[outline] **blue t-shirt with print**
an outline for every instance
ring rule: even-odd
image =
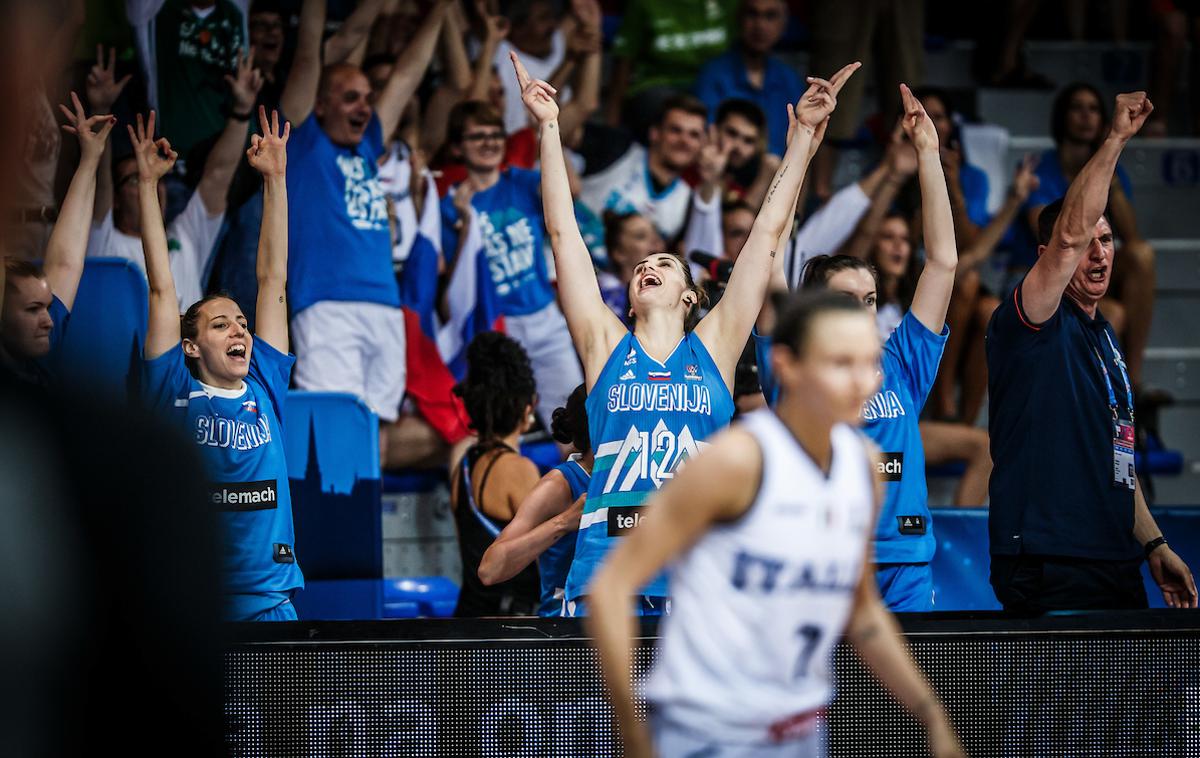
[[[399,307],[399,293],[393,270],[387,197],[378,179],[378,160],[385,150],[380,119],[373,114],[361,142],[355,148],[333,144],[312,114],[292,131],[288,144],[289,251],[288,268],[289,301],[294,314],[319,301],[367,302]]]
[[[548,276],[544,250],[544,231],[540,193],[540,172],[517,168],[510,168],[501,173],[499,180],[491,187],[472,196],[471,204],[478,217],[492,283],[504,315],[513,316],[527,315],[538,311],[553,302],[555,295]],[[452,257],[458,248],[457,231],[453,228],[459,217],[451,195],[441,200],[443,227],[443,253]]]
[[[934,382],[949,332],[947,326],[937,335],[924,326],[911,312],[907,312],[884,344],[881,360],[882,383],[880,389],[862,408],[863,430],[880,448],[880,474],[886,485],[886,496],[876,528],[874,547],[876,563],[925,563],[932,560],[936,547],[929,514],[924,452],[919,429],[919,416]],[[769,360],[770,339],[754,332],[760,383],[766,398],[773,405],[778,397],[778,388],[773,377]]]
[[[224,390],[204,385],[189,372],[179,343],[162,355],[143,363],[143,395],[151,411],[173,417],[200,451],[210,484],[206,499],[219,514],[222,537],[221,557],[224,588],[227,594],[268,594],[289,592],[305,585],[296,556],[289,482],[280,421],[295,358],[277,351],[263,339],[253,340],[249,371],[240,390]]]

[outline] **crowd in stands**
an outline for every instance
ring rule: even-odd
[[[250,137],[276,139],[260,112],[291,124],[286,143],[286,328],[272,344],[295,353],[293,388],[353,393],[379,416],[381,462],[385,468],[447,466],[479,435],[489,442],[468,454],[506,490],[496,521],[515,524],[515,505],[538,487],[538,473],[512,452],[523,433],[554,428],[554,415],[585,380],[578,325],[568,320],[545,217],[539,134],[510,56],[548,86],[557,102],[569,200],[606,304],[624,325],[634,323],[630,291],[639,263],[658,251],[680,252],[699,288],[698,317],[716,308],[788,150],[790,114],[814,76],[828,77],[849,61],[867,64],[839,93],[779,252],[786,286],[797,289],[820,256],[850,256],[878,273],[870,304],[884,340],[919,306],[922,274],[931,263],[917,149],[901,127],[901,81],[909,84],[935,129],[958,257],[944,321],[950,327],[939,370],[913,384],[926,462],[965,461],[954,504],[984,505],[992,466],[987,430],[976,425],[989,387],[984,337],[993,312],[1035,260],[1038,215],[1065,192],[1102,143],[1109,118],[1107,99],[1085,82],[1059,89],[1048,128],[1056,148],[1011,166],[1004,203],[989,211],[990,178],[967,153],[955,94],[922,85],[927,4],[766,0],[248,0],[126,0],[121,18],[108,2],[64,0],[37,75],[21,82],[12,100],[22,136],[19,170],[10,176],[3,242],[6,278],[0,363],[31,383],[54,383],[43,359],[62,336],[86,258],[121,258],[147,273],[145,175],[137,148],[164,137],[176,157],[155,188],[178,315],[213,293],[226,293],[241,307],[248,332],[263,330],[262,268],[270,201]],[[1133,389],[1140,392],[1154,300],[1155,253],[1139,230],[1128,177],[1118,165],[1106,205],[1119,246],[1112,293],[1101,306],[1125,346]],[[1164,135],[1182,48],[1200,29],[1189,3],[1153,2],[1158,37],[1151,90],[1158,107],[1146,132]],[[1004,37],[981,49],[987,84],[1036,80],[1018,53],[1035,1],[1004,4]],[[765,404],[752,341],[746,341],[733,400],[741,411]],[[839,187],[846,144],[865,130],[874,134],[869,168]],[[461,475],[452,487],[460,513],[477,507]],[[799,29],[807,32],[810,71],[794,68]],[[489,350],[505,358],[481,377],[478,362]],[[562,453],[592,454],[560,431]],[[502,344],[472,342],[493,329],[508,335]],[[867,113],[869,81],[877,82],[877,113]],[[556,516],[576,501],[563,495]]]

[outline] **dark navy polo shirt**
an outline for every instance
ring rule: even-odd
[[[1022,312],[1020,284],[995,311],[987,329],[986,347],[989,376],[989,429],[994,467],[990,482],[989,546],[993,554],[1012,555],[1023,553],[1065,556],[1106,560],[1136,560],[1142,553],[1133,535],[1134,493],[1125,487],[1113,485],[1113,424],[1107,391],[1096,352],[1103,358],[1123,417],[1128,418],[1126,390],[1105,333],[1120,350],[1111,326],[1099,311],[1093,320],[1065,296],[1055,314],[1042,324],[1035,324]]]

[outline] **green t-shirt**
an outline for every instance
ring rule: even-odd
[[[667,86],[689,92],[699,68],[709,59],[725,51],[733,39],[732,25],[737,0],[630,0],[613,45],[613,55],[632,60],[633,68],[628,95],[655,86]]]
[[[240,9],[229,0],[218,0],[210,12],[201,18],[186,0],[167,0],[154,20],[154,38],[161,133],[168,136],[174,149],[183,157],[197,143],[224,129],[230,89],[223,76],[233,74],[239,49],[245,44],[243,37],[244,21]]]

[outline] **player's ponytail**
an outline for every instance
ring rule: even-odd
[[[556,408],[552,415],[551,431],[553,437],[558,443],[573,445],[578,452],[586,454],[591,448],[586,407],[586,386],[581,384],[572,391],[564,407]]]

